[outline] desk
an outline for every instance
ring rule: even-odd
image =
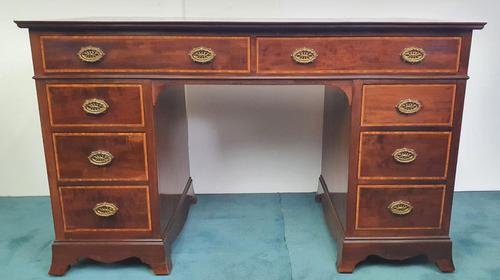
[[[190,204],[196,202],[189,170],[188,139],[184,85],[189,84],[317,84],[325,86],[322,167],[316,200],[323,205],[325,220],[337,242],[337,268],[339,272],[352,272],[355,266],[370,254],[398,260],[423,254],[442,271],[454,271],[449,234],[452,201],[472,30],[482,28],[485,23],[379,22],[223,22],[140,21],[15,21],[19,27],[29,28],[55,230],[50,275],[62,275],[83,256],[102,262],[113,262],[137,256],[157,274],[168,274],[171,270],[170,246],[184,224]]]

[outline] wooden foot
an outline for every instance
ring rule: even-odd
[[[155,254],[148,255],[141,258],[141,261],[149,266],[155,275],[166,275],[170,274],[172,267],[172,265],[170,253],[170,249],[169,245],[166,245],[165,249],[161,251],[157,251],[157,253]]]
[[[62,263],[58,261],[54,261],[54,259],[53,257],[51,266],[48,273],[48,274],[52,276],[63,276],[66,272],[69,269],[70,265],[66,263]]]
[[[340,273],[352,273],[354,270],[356,266],[362,260],[358,260],[341,258],[337,260],[337,271]]]
[[[54,276],[62,276],[69,270],[70,266],[77,263],[78,262],[78,258],[71,256],[65,255],[63,251],[57,246],[52,245],[52,262],[48,274]]]
[[[455,269],[452,259],[443,259],[435,261],[436,266],[438,267],[441,272],[453,272]]]
[[[337,252],[337,260],[336,264],[338,273],[352,273],[354,270],[357,264],[365,260],[368,255],[364,253],[366,252],[356,250],[352,248],[347,244],[338,244],[339,248]]]
[[[171,269],[165,261],[164,263],[147,264],[151,267],[151,268],[154,274],[157,275],[166,275],[170,274]]]
[[[452,258],[452,245],[451,240],[446,241],[448,242],[444,242],[435,247],[438,247],[432,251],[430,249],[428,254],[427,254],[429,261],[434,262],[438,268],[441,272],[453,272],[455,269]]]
[[[169,245],[165,244],[165,247],[160,249],[150,251],[150,252],[139,257],[142,262],[150,267],[152,271],[155,275],[166,275],[170,274],[172,267]]]

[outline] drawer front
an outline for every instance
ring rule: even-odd
[[[358,179],[447,179],[447,173],[451,140],[451,132],[361,132],[360,145],[358,175]]]
[[[361,125],[366,126],[451,126],[453,121],[453,116],[456,86],[455,84],[395,84],[393,85],[364,85],[363,90],[362,113]]]
[[[356,221],[356,230],[440,230],[442,225],[446,185],[398,186],[382,185],[358,185]]]
[[[439,72],[454,73],[459,71],[460,57],[461,37],[325,37],[297,38],[290,37],[286,38],[257,38],[257,72],[262,73],[380,73]],[[294,61],[293,55],[296,50],[300,51],[296,55],[301,62]],[[403,59],[411,60],[414,62],[407,62]],[[414,48],[413,52],[408,48]]]
[[[223,73],[246,73],[250,71],[249,60],[249,37],[213,37],[181,36],[101,36],[40,36],[43,72],[158,72]]]
[[[138,84],[47,84],[47,92],[51,125],[55,127],[69,126],[144,126],[144,117],[143,92],[142,85]]]
[[[151,222],[149,192],[147,186],[132,186],[94,187],[89,186],[77,187],[59,187],[64,226],[65,232],[91,231],[151,231]]]
[[[55,133],[53,137],[56,159],[56,170],[59,181],[147,181],[148,177],[147,174],[146,142],[144,133]]]

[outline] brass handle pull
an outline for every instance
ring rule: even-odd
[[[420,63],[421,62],[425,59],[426,55],[425,51],[421,48],[413,47],[404,48],[400,55],[402,60],[407,63],[414,64]]]
[[[395,161],[400,162],[398,163],[403,163],[405,164],[410,163],[416,160],[417,154],[415,150],[408,148],[399,148],[394,151],[392,155]]]
[[[413,206],[407,201],[399,200],[397,201],[393,201],[393,202],[389,204],[388,208],[392,214],[393,213],[395,215],[406,215],[412,212],[413,208]]]
[[[98,203],[94,206],[93,211],[97,216],[102,217],[110,217],[114,215],[118,212],[119,209],[117,205],[113,203],[105,202],[100,202],[102,203]]]
[[[291,57],[294,62],[301,64],[308,64],[313,62],[318,56],[317,52],[313,49],[304,47],[302,48],[297,49],[292,53]]]
[[[86,99],[82,105],[83,111],[89,114],[94,115],[99,115],[104,113],[108,110],[109,106],[107,102],[101,99],[94,98],[90,99]]]
[[[422,105],[420,101],[415,99],[404,99],[399,102],[396,106],[396,108],[400,114],[404,114],[407,115],[414,114],[418,112],[422,109]]]
[[[95,150],[97,151],[92,151],[88,157],[89,162],[94,165],[97,166],[105,166],[111,164],[112,161],[114,157],[113,156],[109,151],[99,150]]]
[[[85,46],[80,49],[77,54],[81,61],[88,63],[94,63],[99,61],[104,57],[105,53],[100,48],[92,46]]]
[[[193,62],[199,63],[203,64],[212,62],[214,59],[216,55],[214,51],[212,49],[200,46],[201,47],[196,47],[192,49],[189,53],[189,56]]]

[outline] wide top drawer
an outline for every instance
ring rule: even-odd
[[[82,35],[41,35],[40,42],[42,71],[46,73],[61,72],[150,72],[209,73],[245,73],[250,71],[249,59],[250,47],[250,39],[246,37],[227,37],[185,36],[105,35],[86,36]]]
[[[420,37],[408,36],[404,37],[352,36],[339,36],[337,37],[262,37],[257,39],[257,72],[265,74],[297,74],[318,73],[322,74],[349,73],[454,73],[459,72],[461,41],[461,37]]]

